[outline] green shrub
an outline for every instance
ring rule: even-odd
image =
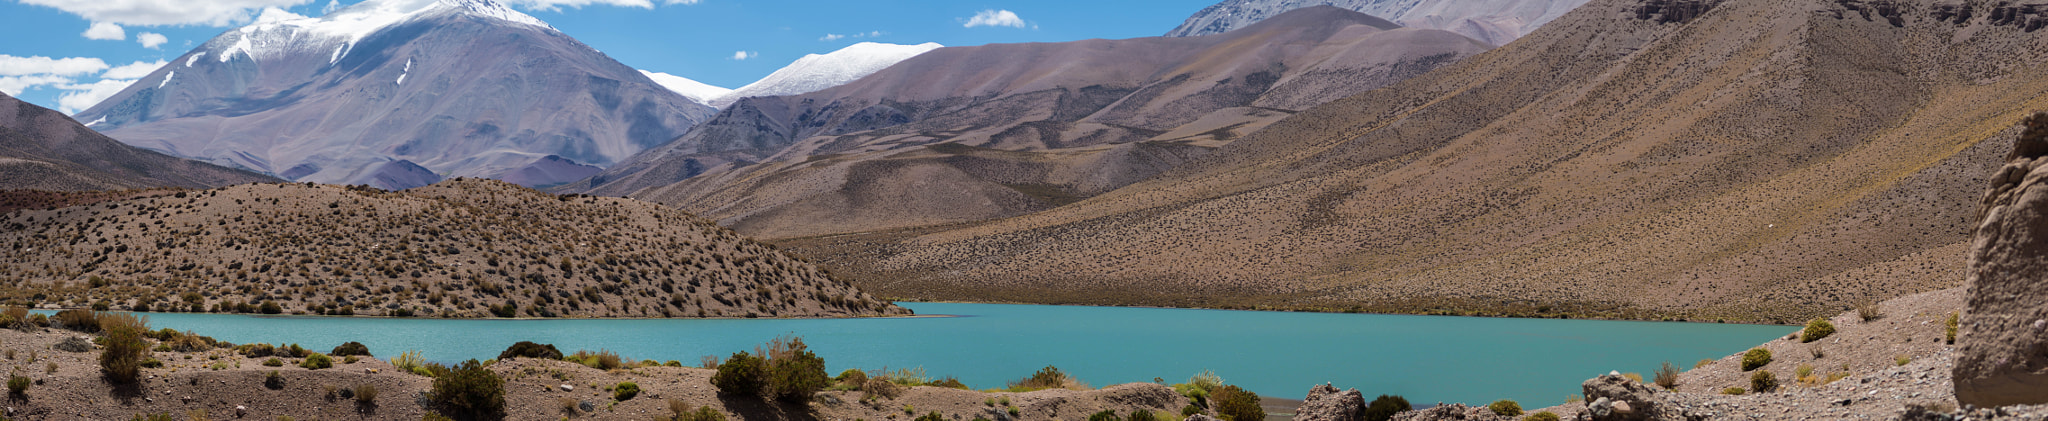
[[[593,368],[607,371],[626,367],[626,359],[611,351],[602,349],[595,353],[585,350],[580,350],[573,354],[562,358],[562,360],[575,362]]]
[[[1956,339],[1959,328],[1959,312],[1952,312],[1947,318],[1945,322],[1945,343],[1950,344],[1954,344]]]
[[[275,390],[283,388],[285,384],[284,379],[278,371],[272,369],[265,377],[265,385],[267,388]]]
[[[505,360],[517,357],[522,358],[552,359],[559,360],[565,356],[552,344],[540,344],[529,341],[520,341],[509,347],[498,356],[498,360]]]
[[[237,351],[250,358],[257,358],[275,355],[275,349],[272,345],[265,343],[258,343],[254,344],[247,344],[237,347]]]
[[[1730,387],[1722,390],[1720,394],[1729,395],[1742,395],[1746,393],[1746,389],[1739,387]]]
[[[154,414],[139,414],[130,419],[133,421],[177,421],[167,412]]]
[[[354,398],[358,405],[367,406],[374,406],[379,393],[378,389],[374,385],[368,384],[363,384],[357,386],[354,390]]]
[[[283,360],[275,357],[271,357],[260,363],[265,366],[274,367],[279,367],[285,364],[284,363]]]
[[[1027,378],[1009,382],[1008,389],[1014,392],[1019,392],[1066,387],[1071,380],[1069,376],[1055,366],[1048,365]]]
[[[726,419],[723,413],[718,411],[710,406],[707,405],[700,408],[685,421],[725,421]]]
[[[146,358],[140,363],[141,367],[146,368],[162,368],[163,364],[161,361],[153,358]]]
[[[476,360],[471,359],[435,378],[430,396],[432,401],[441,413],[457,420],[469,421],[476,420],[494,420],[503,419],[505,402],[502,380]]]
[[[860,386],[860,389],[863,393],[863,399],[870,399],[876,397],[891,399],[899,397],[903,392],[905,388],[894,383],[877,377],[869,377],[867,381]]]
[[[712,382],[721,394],[746,397],[757,396],[761,394],[763,386],[763,364],[762,359],[743,351],[734,354],[721,364],[712,378]]]
[[[1181,414],[1183,417],[1201,413],[1203,412],[1203,409],[1191,403],[1191,404],[1184,406],[1181,410]]]
[[[106,378],[116,384],[134,384],[138,379],[148,345],[142,337],[142,329],[132,325],[115,325],[108,328],[99,362]],[[105,322],[101,326],[109,326]]]
[[[1836,329],[1826,318],[1815,318],[1806,325],[1802,332],[1800,339],[1802,343],[1810,343],[1824,338],[1835,333]]]
[[[1658,369],[1654,372],[1654,383],[1659,386],[1668,390],[1675,389],[1678,383],[1680,372],[1675,365],[1668,361],[1662,363]]]
[[[945,388],[949,388],[963,390],[971,390],[968,386],[956,378],[951,376],[948,376],[939,380],[928,383],[929,386]]]
[[[640,390],[639,386],[635,383],[631,382],[620,382],[613,389],[614,399],[618,401],[625,401],[630,400],[639,394]]]
[[[847,369],[832,379],[837,383],[843,385],[850,385],[856,389],[867,382],[868,377],[864,371],[857,369]]]
[[[1743,355],[1742,362],[1742,371],[1752,371],[1762,367],[1768,364],[1772,361],[1772,356],[1769,350],[1761,348],[1755,348],[1748,351]]]
[[[1213,404],[1219,417],[1225,421],[1259,421],[1264,420],[1266,415],[1260,404],[1258,396],[1254,393],[1234,385],[1226,385],[1212,391],[1210,395]]]
[[[1514,417],[1522,414],[1523,410],[1516,401],[1504,399],[1488,404],[1487,408],[1496,414],[1507,417]]]
[[[1097,412],[1089,416],[1087,420],[1090,421],[1123,421],[1123,419],[1116,414],[1114,410],[1102,410],[1104,411]]]
[[[1396,413],[1412,410],[1411,404],[1403,397],[1395,395],[1380,395],[1366,406],[1362,412],[1363,421],[1389,421]]]
[[[332,359],[323,354],[315,353],[305,358],[298,366],[313,370],[331,368],[333,364]]]
[[[11,395],[18,396],[24,396],[32,383],[32,380],[26,377],[17,375],[10,375],[7,385],[8,390]]]
[[[801,338],[797,337],[786,341],[779,340],[771,346],[770,355],[765,372],[767,379],[765,386],[769,394],[782,401],[796,403],[806,403],[818,392],[831,384],[825,370],[825,361],[807,349]]]
[[[933,411],[925,415],[917,417],[914,421],[946,421],[945,417],[938,411]]]
[[[1767,393],[1775,390],[1778,385],[1778,381],[1773,373],[1768,370],[1760,370],[1753,373],[1750,380],[1751,385],[1750,390],[1760,393]]]
[[[56,327],[87,333],[97,333],[100,329],[98,321],[99,315],[85,309],[68,309],[57,312],[51,323]]]
[[[351,341],[337,346],[328,354],[332,356],[373,356],[366,346],[358,342]]]
[[[1530,415],[1522,420],[1527,421],[1560,421],[1561,419],[1557,414],[1547,411],[1542,411]]]
[[[390,362],[395,368],[403,372],[414,373],[418,373],[425,361],[418,350],[411,350],[403,352],[399,355],[391,359]]]
[[[1127,421],[1157,421],[1157,417],[1152,411],[1140,408],[1142,409],[1134,409],[1126,420]]]
[[[1900,355],[1895,357],[1895,366],[1903,366],[1909,364],[1912,360],[1910,356],[1906,355]]]

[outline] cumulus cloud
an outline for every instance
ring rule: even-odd
[[[1027,26],[1024,20],[1015,13],[1007,10],[983,10],[967,20],[964,27],[971,28],[983,26],[998,27],[1008,27],[1023,28]]]
[[[164,35],[150,32],[143,32],[136,35],[136,39],[143,47],[151,49],[160,49],[160,46],[168,42],[168,38]]]
[[[28,89],[43,86],[47,86],[70,83],[71,78],[43,75],[32,75],[30,76],[0,76],[0,91],[10,95],[18,96]]]
[[[338,0],[330,0],[327,5],[322,8],[321,13],[324,14],[328,14],[340,9],[342,6]]]
[[[101,72],[109,67],[103,60],[96,58],[69,58],[55,59],[40,56],[22,57],[0,54],[0,76],[19,76],[42,75],[65,77],[86,75]]]
[[[122,27],[116,24],[104,22],[95,22],[84,32],[81,35],[88,39],[99,40],[125,40],[126,36],[125,31]]]
[[[306,4],[314,0],[217,0],[195,1],[139,0],[18,0],[24,4],[48,7],[83,17],[90,21],[124,25],[198,25],[227,26],[240,22],[247,22],[252,16],[252,12],[268,7],[291,7]]]
[[[147,76],[155,70],[164,66],[168,62],[161,60],[151,62],[145,62],[139,61],[126,65],[111,68],[101,74],[101,78],[112,79],[138,79]]]
[[[736,51],[731,57],[731,59],[736,60],[746,60],[751,58],[758,57],[758,53],[749,51]]]
[[[134,82],[134,80],[121,80],[105,79],[89,84],[65,84],[57,86],[69,92],[58,97],[59,110],[67,114],[74,114],[89,108],[118,93]]]

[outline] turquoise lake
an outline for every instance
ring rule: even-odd
[[[307,317],[150,313],[150,326],[192,331],[234,343],[297,343],[322,352],[350,339],[364,343],[379,357],[387,358],[405,350],[420,350],[428,360],[445,362],[492,358],[517,340],[551,343],[564,351],[608,349],[631,359],[678,360],[693,366],[704,355],[725,356],[791,333],[801,336],[832,370],[922,367],[931,377],[954,376],[974,388],[996,388],[1051,364],[1097,387],[1130,382],[1181,382],[1206,368],[1263,396],[1301,399],[1312,385],[1328,382],[1372,396],[1397,393],[1418,404],[1460,402],[1478,404],[1511,398],[1530,408],[1554,405],[1579,392],[1579,382],[1611,370],[1649,374],[1664,360],[1687,368],[1700,359],[1721,358],[1798,329],[1790,326],[1268,312],[1178,309],[936,303],[903,303],[921,315],[953,315],[958,317],[820,320],[464,320]]]

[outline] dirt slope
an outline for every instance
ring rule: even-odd
[[[126,145],[93,131],[59,112],[24,102],[0,92],[0,189],[30,189],[52,191],[113,190],[158,187],[204,188],[244,183],[274,181],[274,178],[165,155]]]

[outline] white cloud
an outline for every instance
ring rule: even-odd
[[[731,57],[731,59],[736,60],[746,60],[751,58],[758,57],[758,53],[749,51],[736,51]]]
[[[83,17],[90,21],[126,25],[199,25],[226,26],[251,19],[251,12],[268,7],[290,7],[306,4],[314,0],[215,0],[193,1],[149,0],[18,0],[24,4],[49,7]]]
[[[168,42],[168,38],[164,35],[150,32],[143,32],[136,35],[136,39],[143,47],[151,49],[159,49],[160,46]]]
[[[338,0],[330,0],[327,5],[322,8],[321,13],[324,15],[339,10],[342,6]]]
[[[848,35],[836,34],[829,33],[818,39],[821,41],[825,41],[827,42],[850,38],[867,38],[880,37],[886,33],[879,31],[869,31],[871,32],[860,33],[856,33]]]
[[[18,96],[28,89],[36,87],[71,83],[71,78],[43,75],[32,75],[30,76],[0,76],[0,91],[10,95]]]
[[[21,57],[0,54],[0,76],[21,76],[38,75],[61,76],[76,76],[97,73],[109,67],[105,62],[97,58],[71,58],[53,59],[41,56]]]
[[[65,84],[57,86],[69,92],[60,96],[58,101],[60,110],[66,114],[75,114],[91,107],[112,96],[117,94],[135,81],[131,80],[116,80],[108,79],[89,84]]]
[[[833,41],[841,39],[846,38],[846,36],[838,34],[828,34],[818,39],[821,41]]]
[[[117,24],[105,22],[95,22],[81,35],[88,39],[99,40],[126,40],[125,30]]]
[[[272,7],[263,9],[252,22],[259,24],[277,22],[290,21],[306,19],[306,16],[300,15],[281,9]]]
[[[534,10],[553,11],[563,7],[578,8],[595,5],[634,7],[649,9],[656,7],[656,1],[652,0],[500,0],[506,4]],[[660,5],[693,5],[698,3],[702,0],[660,0]]]
[[[1003,26],[1019,28],[1023,28],[1027,26],[1024,20],[1015,13],[1007,10],[983,10],[967,20],[964,27],[970,28],[982,26]]]
[[[111,68],[99,76],[106,79],[139,79],[152,73],[157,69],[162,67],[168,62],[161,60],[153,62],[145,62],[139,61],[126,65]]]

